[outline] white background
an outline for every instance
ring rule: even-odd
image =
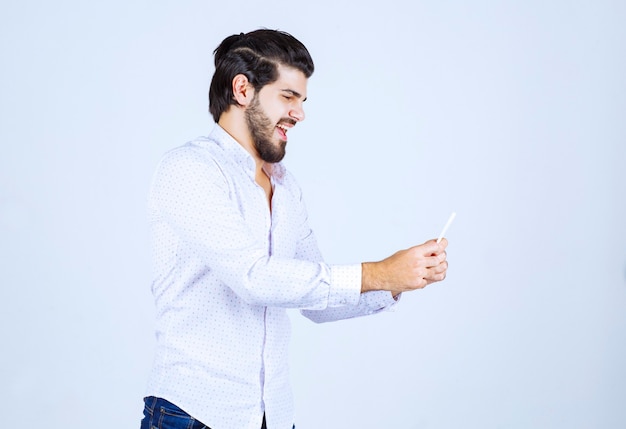
[[[624,428],[626,417],[626,5],[619,1],[386,1],[373,4],[338,0],[302,2],[3,1],[0,8],[0,401],[4,408],[1,427],[94,428],[138,428],[154,344],[145,196],[160,154],[211,129],[206,92],[212,73],[212,51],[225,36],[262,27],[286,29],[307,45],[317,65],[308,87],[307,120],[291,132],[286,162],[304,189],[312,223],[327,261],[337,264],[374,260],[437,235],[452,210],[459,213],[448,234],[450,270],[446,282],[404,296],[395,313],[317,326],[293,312],[292,377],[297,403],[297,428]]]

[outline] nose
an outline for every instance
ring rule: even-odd
[[[301,104],[296,107],[292,108],[289,113],[289,116],[293,119],[299,122],[304,120],[305,119],[305,115],[304,110],[302,105]]]

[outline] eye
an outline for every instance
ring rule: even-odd
[[[283,96],[286,100],[291,101],[293,97],[294,96],[287,95],[283,95]]]

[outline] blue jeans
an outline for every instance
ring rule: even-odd
[[[205,425],[192,417],[184,411],[175,405],[163,399],[154,397],[146,397],[144,400],[144,417],[141,422],[141,429],[210,429]]]
[[[184,411],[175,405],[163,399],[150,396],[144,399],[144,416],[142,420],[140,429],[210,429],[210,428],[192,417]],[[261,429],[266,429],[265,416],[264,416]]]

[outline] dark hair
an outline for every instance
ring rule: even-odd
[[[238,104],[234,97],[232,86],[232,79],[239,74],[244,74],[257,92],[265,85],[278,80],[278,65],[288,66],[299,70],[308,78],[312,75],[314,68],[313,60],[305,46],[290,34],[279,30],[259,29],[246,34],[232,35],[223,40],[214,52],[215,70],[211,83],[209,93],[209,111],[217,123],[221,115],[231,104]]]

